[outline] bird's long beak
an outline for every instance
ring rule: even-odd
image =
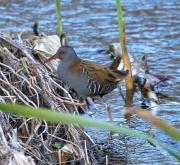
[[[60,58],[58,54],[56,54],[54,55],[44,62],[45,63],[47,63],[51,61],[51,60],[58,59]]]

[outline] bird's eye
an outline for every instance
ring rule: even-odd
[[[65,54],[65,52],[63,51],[61,51],[60,54]]]

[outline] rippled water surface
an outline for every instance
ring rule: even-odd
[[[148,61],[151,71],[155,73],[159,73],[165,75],[169,75],[173,77],[168,83],[166,88],[164,89],[164,93],[168,94],[170,98],[161,99],[161,105],[158,111],[158,116],[170,122],[179,129],[180,127],[180,109],[179,105],[180,101],[180,21],[180,0],[172,0],[168,1],[162,0],[155,1],[139,0],[126,1],[122,0],[123,11],[126,25],[126,29],[128,48],[129,52],[135,56],[148,55]],[[97,53],[97,50],[107,47],[110,43],[118,42],[119,37],[115,0],[96,0],[92,1],[88,0],[63,0],[62,5],[63,29],[67,34],[70,42],[75,48],[82,58],[104,64],[110,63],[109,57],[103,54]],[[26,0],[0,0],[0,31],[18,31],[27,30],[31,31],[34,20],[38,17],[40,26],[40,30],[50,34],[54,34],[56,30],[56,22],[54,1]],[[128,151],[128,157],[127,164],[177,164],[173,158],[167,157],[166,153],[160,153],[158,149],[152,146],[148,143],[143,142],[133,138],[131,138],[126,142],[129,146]],[[120,124],[126,124],[122,111],[124,103],[119,95],[117,89],[105,97],[108,103],[110,104],[114,120]],[[169,138],[143,120],[135,118],[133,122],[132,127],[140,130],[147,131],[150,129],[156,134],[156,138],[168,143],[175,148],[180,150],[180,145]],[[102,108],[93,117],[106,121],[108,121],[106,112]],[[103,139],[104,135],[103,131],[88,130],[92,137],[96,138]],[[140,100],[136,98],[134,101],[138,106]]]

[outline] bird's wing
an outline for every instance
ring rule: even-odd
[[[108,67],[104,67],[96,63],[89,62],[85,61],[79,61],[77,62],[71,66],[71,70],[74,72],[84,74],[89,74],[90,78],[94,80],[100,84],[115,84],[125,77],[128,73],[128,71],[124,71],[112,70]]]

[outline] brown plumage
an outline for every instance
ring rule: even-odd
[[[59,58],[60,60],[58,67],[57,72],[60,78],[71,87],[82,97],[85,99],[89,96],[91,97],[95,97],[102,96],[106,94],[111,92],[112,90],[116,88],[117,84],[127,76],[128,72],[127,70],[125,71],[119,71],[116,66],[119,61],[119,59],[115,60],[110,67],[105,67],[95,63],[81,60],[77,55],[72,47],[70,46],[65,45],[60,48],[55,55],[50,58],[45,62],[48,62],[53,59]]]
[[[109,69],[113,70],[117,70],[118,67],[121,61],[121,57],[120,56],[116,56],[116,57],[112,63],[109,67]]]
[[[71,73],[82,75],[88,79],[88,83],[87,86],[90,90],[89,96],[101,95],[101,96],[110,92],[115,88],[117,84],[120,80],[127,75],[127,71],[123,72],[125,71],[112,70],[108,67],[103,67],[100,65],[96,63],[89,62],[80,60],[78,60],[71,65],[69,67],[70,72],[73,72]],[[94,81],[94,85],[93,83]]]

